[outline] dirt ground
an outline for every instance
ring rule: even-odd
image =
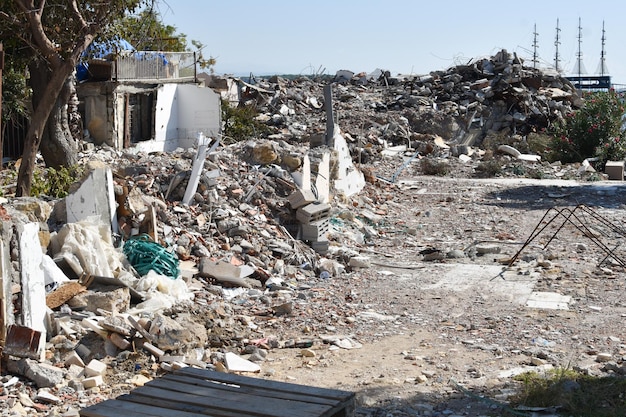
[[[445,415],[488,416],[504,415],[508,409],[507,400],[518,385],[511,377],[526,370],[542,371],[551,367],[583,369],[594,375],[622,371],[626,335],[621,324],[626,313],[622,241],[626,187],[622,182],[583,182],[518,179],[484,180],[435,177],[415,177],[392,184],[370,184],[362,196],[350,202],[358,212],[365,204],[381,216],[379,224],[372,224],[379,234],[357,247],[361,254],[370,257],[371,267],[350,269],[344,274],[319,283],[325,295],[324,303],[313,298],[295,306],[293,319],[271,330],[298,339],[313,338],[312,353],[296,349],[273,349],[262,367],[262,377],[357,392],[359,416],[430,416]],[[547,308],[527,307],[528,298],[538,291],[566,297]],[[360,347],[345,350],[326,342],[325,334],[360,343]],[[314,319],[298,309],[318,311]],[[524,245],[538,226],[536,238]],[[517,261],[508,267],[509,260],[518,253]]]

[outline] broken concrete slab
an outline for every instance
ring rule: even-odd
[[[38,235],[39,226],[36,222],[19,226],[19,238],[20,262],[22,293],[22,302],[20,314],[20,318],[21,324],[34,330],[41,333],[36,354],[43,358],[46,336],[46,331],[45,320],[47,312],[46,306],[45,279],[42,267],[43,253]]]
[[[565,296],[557,293],[551,292],[532,292],[528,298],[525,306],[532,308],[544,309],[565,310],[569,310],[569,304],[571,301],[571,296]]]
[[[317,173],[315,181],[315,186],[317,193],[317,201],[321,203],[329,203],[331,195],[330,192],[330,164],[331,156],[330,152],[322,152],[321,160],[317,167]]]
[[[537,281],[538,273],[530,273],[526,275],[519,275],[514,271],[503,270],[502,266],[492,265],[460,264],[435,264],[429,267],[428,280],[420,285],[422,290],[433,290],[440,289],[461,292],[471,291],[479,293],[487,299],[492,298],[496,300],[507,300],[521,305],[525,305]]]
[[[152,321],[149,332],[153,337],[153,343],[159,347],[162,351],[176,351],[181,348],[190,349],[200,346],[204,346],[208,338],[206,330],[204,326],[200,325],[189,318],[185,320],[186,315],[182,315],[176,320],[170,317],[160,314],[156,314]]]
[[[88,290],[75,295],[72,299],[68,301],[68,305],[73,308],[82,308],[97,314],[99,309],[114,313],[119,313],[127,311],[130,308],[131,300],[130,290],[125,287],[101,287],[97,290]]]
[[[213,277],[219,281],[245,287],[251,286],[243,279],[254,273],[255,269],[247,265],[236,266],[224,261],[214,261],[209,258],[205,257],[200,260],[199,271],[199,275],[203,277]]]
[[[360,192],[365,187],[365,179],[363,173],[354,166],[346,140],[337,128],[333,137],[334,145],[334,149],[337,153],[337,167],[336,176],[333,184],[336,190],[347,196],[351,196]]]
[[[260,372],[261,368],[258,364],[245,359],[231,352],[227,352],[224,356],[225,365],[227,370],[230,372],[242,372],[255,373]]]
[[[193,162],[191,174],[186,189],[183,199],[183,203],[189,205],[197,189],[202,172],[204,168],[204,163],[206,159],[207,149],[211,139],[206,137],[201,131],[197,137],[197,145],[198,147],[196,155]]]
[[[38,361],[31,359],[21,359],[16,361],[13,360],[8,362],[8,370],[13,373],[24,376],[32,381],[40,388],[53,387],[60,383],[64,380],[66,371],[64,369],[45,363],[39,363]]]
[[[67,220],[68,223],[73,223],[95,217],[110,228],[114,233],[118,233],[118,223],[117,219],[115,194],[113,184],[112,171],[107,167],[98,167],[90,171],[78,188],[67,196],[65,200],[66,204]]]

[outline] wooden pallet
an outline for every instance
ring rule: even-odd
[[[80,416],[87,417],[149,416],[158,417],[189,417],[193,416],[238,417],[244,416],[263,417],[353,417],[355,409],[355,398],[353,392],[312,387],[193,368],[184,368],[152,381],[126,395],[91,406],[80,411]]]

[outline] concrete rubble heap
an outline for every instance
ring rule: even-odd
[[[349,350],[361,346],[353,334],[341,334],[331,322],[349,329],[362,311],[350,301],[352,294],[336,293],[329,282],[347,272],[370,267],[367,242],[384,234],[385,201],[393,197],[380,190],[350,195],[329,183],[343,163],[338,152],[319,145],[324,135],[323,82],[304,78],[290,81],[277,77],[244,86],[242,100],[256,104],[262,120],[273,129],[269,137],[210,148],[200,140],[199,148],[162,153],[123,152],[102,148],[82,154],[86,174],[65,199],[10,198],[1,200],[0,262],[4,299],[2,305],[4,358],[3,409],[16,415],[49,414],[77,415],[77,409],[130,390],[169,370],[190,366],[233,372],[259,372],[270,350],[285,348],[307,349],[318,342]],[[581,105],[571,85],[561,77],[523,66],[520,60],[503,50],[498,55],[423,76],[393,77],[382,71],[369,75],[342,71],[336,75],[335,106],[341,128],[337,140],[365,149],[363,159],[397,143],[431,149],[438,136],[449,144],[479,146],[482,139],[494,132],[525,134],[539,130]],[[326,309],[329,298],[341,301]]]
[[[0,254],[5,299],[3,315],[8,330],[3,336],[5,364],[4,371],[30,380],[40,399],[42,390],[54,398],[32,404],[10,403],[13,408],[45,411],[56,403],[60,408],[62,392],[70,392],[83,406],[103,399],[99,396],[85,396],[116,385],[112,369],[131,359],[156,373],[191,366],[235,372],[259,372],[259,364],[239,356],[243,354],[258,362],[264,359],[269,349],[312,345],[310,340],[284,339],[280,333],[259,332],[254,316],[277,320],[290,320],[300,296],[317,298],[308,290],[346,268],[330,252],[345,251],[340,245],[330,248],[328,237],[332,205],[318,201],[322,194],[313,195],[309,184],[285,165],[259,163],[261,158],[274,148],[308,164],[308,157],[291,144],[260,140],[229,145],[207,155],[201,164],[200,175],[189,204],[181,203],[191,182],[197,151],[192,149],[160,154],[125,153],[102,149],[84,155],[85,175],[65,199],[3,198]],[[126,389],[148,381],[147,375],[136,374]],[[246,311],[239,311],[241,302],[247,305]]]
[[[515,55],[502,50],[493,57],[474,59],[466,64],[454,66],[444,71],[434,71],[427,75],[390,76],[389,72],[378,70],[370,74],[341,71],[333,78],[336,83],[334,107],[346,138],[354,146],[358,145],[375,154],[388,146],[409,144],[424,154],[432,151],[434,137],[441,137],[448,145],[467,146],[480,146],[485,139],[494,135],[516,136],[521,140],[528,134],[541,131],[583,104],[580,97],[570,82],[555,71],[528,67]],[[271,138],[295,141],[314,141],[324,120],[322,88],[327,81],[301,77],[292,81],[278,77],[261,79],[254,85],[245,84],[243,88],[243,100],[256,105],[261,114],[260,119],[273,128]]]

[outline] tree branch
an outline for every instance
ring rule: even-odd
[[[19,7],[23,9],[24,11],[33,36],[33,40],[42,53],[46,60],[54,67],[61,67],[63,60],[56,50],[55,44],[51,41],[45,33],[41,19],[46,2],[45,0],[41,0],[37,8],[35,8],[33,1],[23,0],[15,0]]]

